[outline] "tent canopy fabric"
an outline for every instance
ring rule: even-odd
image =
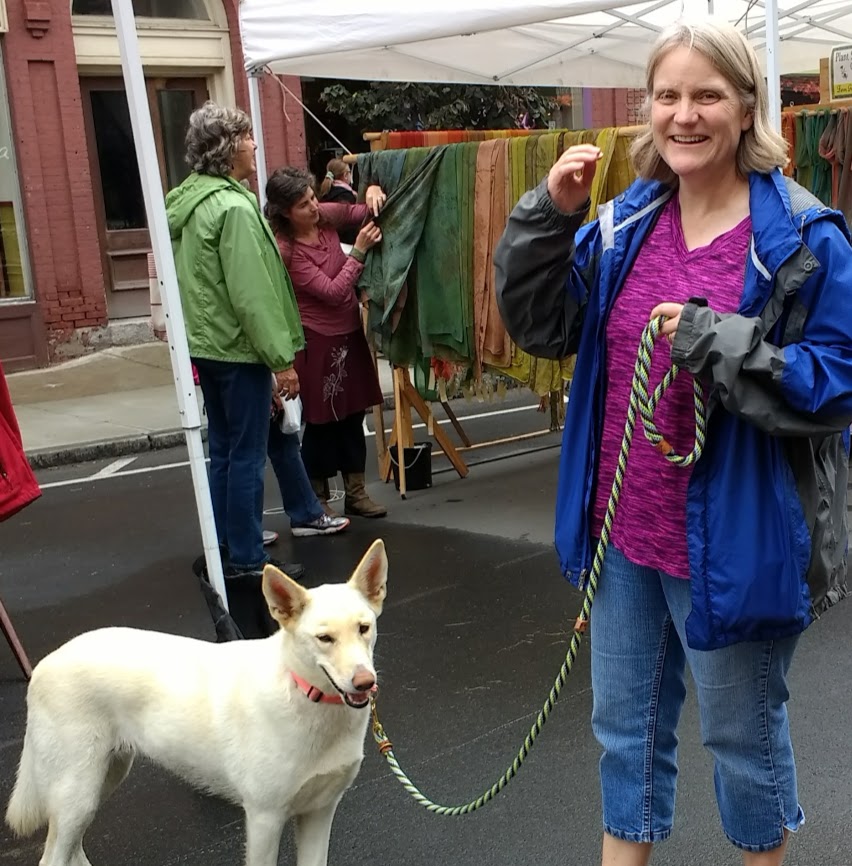
[[[766,12],[764,0],[644,0],[577,0],[523,3],[516,0],[434,0],[424,4],[395,0],[363,0],[356,4],[339,0],[241,0],[240,13],[243,48],[248,71],[268,67],[273,73],[341,79],[450,82],[575,87],[642,87],[644,66],[650,46],[661,29],[678,18],[707,16],[711,4],[715,16],[734,23],[749,36],[764,64],[766,60]],[[829,56],[832,45],[852,43],[852,3],[845,0],[792,0],[791,5],[777,9],[780,44],[778,69],[781,73],[818,72],[820,58]]]

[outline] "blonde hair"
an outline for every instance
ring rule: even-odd
[[[788,163],[788,147],[784,138],[772,128],[769,116],[767,87],[754,50],[743,35],[733,25],[709,20],[694,22],[680,21],[664,30],[653,47],[646,69],[646,96],[644,112],[649,119],[654,94],[654,79],[660,63],[667,54],[680,46],[699,51],[734,88],[743,106],[752,117],[752,125],[742,133],[736,156],[737,171],[744,179],[751,172],[767,173]],[[677,177],[659,153],[650,127],[637,137],[630,148],[630,155],[638,177],[676,184]]]
[[[327,172],[320,187],[320,198],[324,197],[332,188],[334,181],[343,179],[349,171],[349,168],[343,160],[334,158],[327,165]]]

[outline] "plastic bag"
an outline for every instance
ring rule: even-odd
[[[286,435],[292,434],[300,432],[302,420],[302,406],[301,399],[298,395],[295,399],[289,400],[282,400],[283,409],[280,415],[280,430]]]

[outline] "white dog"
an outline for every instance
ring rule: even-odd
[[[386,595],[387,559],[383,542],[375,541],[347,583],[307,590],[270,565],[263,573],[263,594],[281,630],[267,639],[218,644],[141,630],[111,627],[78,636],[45,658],[35,669],[28,693],[28,721],[17,780],[5,820],[18,835],[29,835],[48,823],[47,839],[40,866],[90,866],[81,842],[100,804],[125,778],[138,752],[196,786],[242,806],[246,815],[246,866],[276,866],[284,822],[294,817],[299,866],[326,866],[331,826],[338,803],[361,767],[371,691],[377,683],[373,660],[377,621]]]

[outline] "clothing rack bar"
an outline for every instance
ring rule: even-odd
[[[836,110],[842,108],[852,108],[852,99],[840,100],[795,106],[786,107],[782,110],[782,114],[808,114],[831,109]]]

